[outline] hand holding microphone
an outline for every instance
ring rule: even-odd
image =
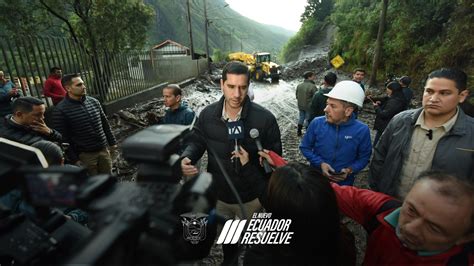
[[[260,152],[264,151],[263,148],[263,147],[259,139],[259,132],[257,129],[253,128],[254,129],[251,129],[249,133],[251,138],[254,139],[258,150]],[[265,171],[265,173],[271,173],[272,171],[272,169],[270,165],[266,159],[264,158],[262,162],[263,162],[263,166]]]

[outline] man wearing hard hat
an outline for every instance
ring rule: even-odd
[[[314,167],[320,170],[324,176],[328,177],[331,181],[336,182],[341,185],[352,185],[356,174],[360,171],[368,164],[372,151],[369,127],[365,124],[356,119],[353,113],[357,106],[362,107],[365,96],[364,92],[358,83],[351,81],[341,81],[327,94],[328,98],[326,107],[324,110],[325,116],[317,117],[311,122],[304,137],[300,145],[300,150],[310,163]]]

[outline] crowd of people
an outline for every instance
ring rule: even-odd
[[[239,62],[229,62],[223,69],[220,85],[223,95],[218,101],[205,107],[197,117],[184,101],[180,85],[170,84],[161,92],[167,109],[164,118],[155,120],[157,124],[193,124],[194,132],[192,140],[181,149],[181,168],[184,180],[195,177],[201,170],[199,160],[208,151],[207,171],[211,173],[217,198],[216,213],[227,219],[250,219],[254,213],[269,212],[276,218],[292,219],[293,241],[287,246],[272,246],[252,245],[246,252],[244,264],[305,264],[342,265],[355,264],[354,242],[341,222],[342,215],[352,218],[368,231],[368,241],[364,261],[366,265],[391,264],[402,265],[406,264],[469,265],[474,264],[474,120],[458,106],[468,97],[467,76],[462,70],[447,68],[435,70],[428,75],[423,92],[422,107],[412,110],[413,91],[410,87],[411,79],[407,76],[386,84],[386,97],[372,97],[363,82],[365,74],[363,69],[354,70],[352,80],[338,81],[335,73],[325,73],[320,89],[316,84],[316,73],[309,71],[304,73],[304,82],[295,88],[299,112],[297,135],[302,138],[299,147],[308,164],[286,162],[281,156],[283,148],[277,118],[269,111],[249,98],[250,73],[247,66]],[[0,72],[1,109],[4,120],[0,128],[0,137],[39,147],[56,164],[66,164],[85,167],[90,175],[110,173],[118,145],[99,101],[87,95],[85,83],[79,74],[62,75],[62,69],[54,67],[45,85],[44,94],[51,97],[54,105],[51,126],[44,122],[45,104],[37,98],[20,96]],[[374,128],[377,132],[372,142],[369,127],[357,118],[365,103],[372,103],[376,114]],[[22,200],[17,190],[0,197],[0,203],[21,212]],[[237,263],[239,246],[225,244],[224,249],[224,265]],[[370,190],[353,187],[356,175],[368,166]],[[86,224],[86,215],[79,210],[68,210],[64,215]],[[270,173],[263,166],[266,162],[272,166]],[[257,132],[258,142],[251,132]],[[240,200],[233,193],[235,188]],[[225,177],[230,179],[233,189]]]

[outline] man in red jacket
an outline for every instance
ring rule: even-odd
[[[66,94],[66,90],[64,88],[61,83],[62,73],[62,69],[58,67],[54,67],[50,69],[50,74],[44,84],[44,90],[43,92],[45,96],[50,97],[51,97],[53,104],[56,105],[64,98]]]
[[[438,171],[429,171],[421,174],[403,202],[398,202],[388,195],[368,190],[347,186],[342,187],[336,184],[332,184],[337,196],[339,208],[345,214],[364,226],[369,233],[364,265],[473,265],[474,261],[473,247],[474,233],[474,184],[468,182]]]

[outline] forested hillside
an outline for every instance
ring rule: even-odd
[[[388,4],[378,75],[378,80],[382,79],[385,74],[392,73],[399,75],[408,74],[415,77],[418,82],[433,69],[446,66],[463,68],[470,76],[472,82],[474,69],[473,63],[474,45],[473,33],[474,23],[474,6],[470,0],[459,0],[455,1],[443,0],[434,1],[430,0],[415,0],[395,1],[391,0]],[[346,62],[344,68],[348,70],[360,66],[370,70],[372,65],[382,5],[382,1],[366,0],[325,0],[327,1],[308,0],[308,5],[302,17],[304,23],[297,35],[290,40],[283,52],[283,58],[292,60],[291,52],[295,47],[288,48],[288,44],[306,45],[315,43],[323,37],[318,35],[320,27],[326,23],[334,24],[337,28],[336,36],[331,47],[330,57],[340,53]]]
[[[234,11],[228,6],[224,0],[207,0],[208,18],[210,22],[209,27],[209,44],[211,53],[216,50],[224,52],[235,51],[242,49],[247,52],[262,51],[266,51],[271,52],[275,55],[279,53],[282,47],[294,33],[285,29],[279,27],[262,24],[251,20]],[[155,21],[152,25],[149,37],[150,42],[155,43],[168,39],[173,39],[188,46],[189,42],[189,36],[187,31],[186,0],[172,1],[148,0],[146,2],[152,6],[156,13]],[[204,7],[202,0],[191,1],[191,12],[193,31],[193,40],[196,51],[201,53],[205,52]]]
[[[187,17],[186,0],[98,0],[90,1],[60,0],[0,0],[0,9],[5,15],[0,17],[0,35],[9,36],[13,38],[32,35],[67,37],[75,36],[83,41],[87,49],[99,53],[105,49],[113,53],[126,49],[146,49],[169,38],[189,47],[190,43]],[[294,33],[282,28],[259,23],[242,16],[230,8],[224,0],[207,0],[207,6],[209,26],[209,41],[210,53],[216,52],[222,54],[223,52],[236,51],[242,49],[247,52],[262,51],[267,51],[277,55],[283,46]],[[199,53],[205,53],[205,33],[204,1],[200,0],[190,1],[191,21],[195,51]]]

